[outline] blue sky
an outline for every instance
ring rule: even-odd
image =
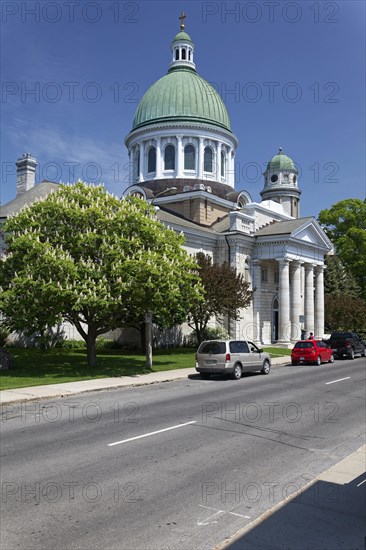
[[[141,98],[150,85],[166,73],[171,60],[170,43],[180,27],[179,16],[183,9],[187,15],[186,29],[195,43],[195,62],[198,73],[214,85],[226,103],[234,132],[240,141],[236,157],[236,189],[246,189],[258,202],[263,184],[262,173],[268,160],[282,147],[295,161],[300,171],[301,216],[317,216],[320,210],[348,197],[365,198],[365,3],[361,1],[288,1],[200,2],[196,1],[126,2],[116,0],[6,1],[1,2],[2,33],[1,166],[1,203],[5,203],[15,197],[15,161],[25,152],[30,152],[39,162],[37,180],[73,181],[79,178],[94,182],[103,182],[111,192],[121,195],[128,183],[128,160],[124,139],[131,128],[134,113]]]

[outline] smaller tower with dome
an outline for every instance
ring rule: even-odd
[[[280,203],[286,213],[294,218],[300,218],[300,199],[301,191],[298,187],[298,171],[293,160],[283,153],[282,147],[280,147],[278,154],[273,157],[268,163],[264,175],[264,187],[260,194],[263,201],[270,200]]]

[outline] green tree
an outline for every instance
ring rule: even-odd
[[[325,262],[326,268],[324,274],[324,286],[325,294],[344,294],[353,297],[360,297],[361,293],[360,287],[353,275],[345,268],[338,256],[334,255],[329,255],[325,257]]]
[[[1,288],[0,309],[6,317],[9,326],[14,330],[39,331],[42,335],[50,327],[64,318],[72,323],[86,342],[88,365],[96,364],[96,337],[111,329],[118,328],[131,314],[135,318],[146,313],[160,316],[167,322],[172,309],[187,312],[200,295],[201,289],[198,283],[197,264],[183,249],[184,238],[167,228],[156,219],[154,209],[143,200],[135,198],[121,200],[105,192],[103,186],[89,186],[81,182],[73,186],[60,185],[60,189],[43,200],[32,204],[5,223],[7,255],[0,267],[0,284]]]
[[[342,262],[353,275],[357,281],[362,291],[363,297],[366,298],[366,200],[356,199],[348,199],[338,202],[329,209],[321,211],[319,215],[319,221],[324,228],[328,236],[335,245],[337,254]]]
[[[204,291],[204,300],[200,302],[196,302],[190,310],[188,317],[188,325],[195,331],[198,343],[202,341],[206,328],[211,317],[216,316],[220,317],[227,315],[236,320],[240,319],[240,308],[246,308],[250,305],[253,293],[249,289],[249,285],[244,279],[243,275],[237,273],[236,269],[225,263],[221,265],[212,263],[211,257],[202,253],[198,253],[196,256],[199,267],[199,273]]]
[[[343,294],[333,294],[335,295],[325,294],[325,329],[327,332],[340,331],[346,331],[365,332],[366,328],[366,304],[363,299],[351,297]]]

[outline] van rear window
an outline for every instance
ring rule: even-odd
[[[200,346],[198,352],[204,354],[208,353],[215,354],[225,354],[226,352],[226,343],[224,342],[212,341],[214,342],[203,342]]]

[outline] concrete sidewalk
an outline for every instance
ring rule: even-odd
[[[0,391],[0,404],[4,404],[49,398],[59,398],[87,392],[114,389],[122,387],[135,386],[172,381],[186,378],[191,375],[199,375],[194,368],[189,368],[166,371],[154,372],[146,374],[129,376],[97,379],[57,384],[44,385],[6,390]],[[290,362],[290,356],[285,356],[272,359],[272,366],[287,364]]]
[[[364,522],[366,507],[366,444],[356,451],[314,479],[293,496],[278,504],[219,545],[214,550],[289,550],[321,549],[332,550],[363,550],[366,546],[366,530]]]

